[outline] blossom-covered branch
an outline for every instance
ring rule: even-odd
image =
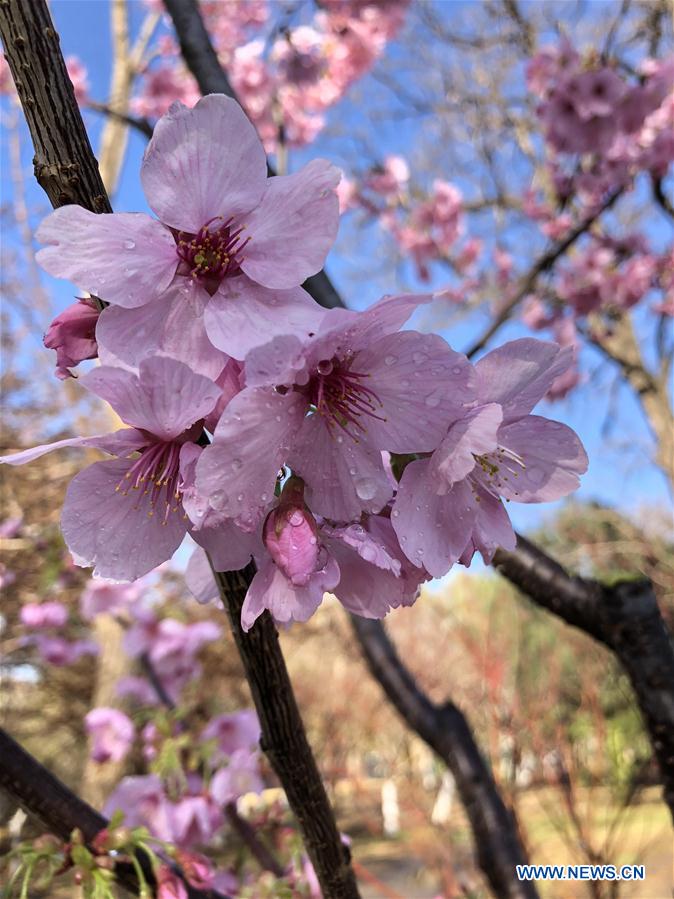
[[[107,828],[109,821],[81,799],[0,728],[0,787],[28,813],[39,821],[51,833],[65,842],[70,840],[74,831],[79,829],[86,845],[91,846],[96,836]],[[121,861],[114,866],[115,879],[133,894],[139,894],[140,886],[136,866],[126,861]],[[190,899],[230,899],[223,894],[213,890],[199,890],[192,886],[176,870],[175,875],[180,878],[182,893]],[[146,856],[139,851],[136,861],[141,868],[145,880],[151,887],[156,885],[155,875]]]

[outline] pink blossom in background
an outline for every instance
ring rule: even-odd
[[[201,94],[193,77],[186,69],[171,62],[157,66],[144,73],[141,82],[141,94],[132,98],[130,105],[131,110],[136,115],[151,119],[158,118],[166,113],[174,102],[178,101],[191,108],[200,100]]]
[[[25,627],[36,630],[40,629],[61,628],[67,623],[69,617],[68,608],[58,601],[48,601],[41,603],[27,603],[22,606],[20,612],[20,620]]]
[[[205,890],[213,888],[215,873],[210,859],[200,854],[182,849],[176,850],[176,860],[189,883],[195,888]]]
[[[399,156],[387,156],[382,165],[370,171],[364,179],[365,186],[374,192],[386,195],[398,193],[408,183],[410,175],[409,168],[405,159]]]
[[[546,396],[549,400],[557,400],[563,398],[581,382],[579,363],[580,342],[574,316],[570,315],[562,317],[557,317],[553,323],[553,334],[556,341],[561,347],[570,347],[572,352],[572,361],[568,368],[554,380],[547,391]]]
[[[217,751],[225,757],[230,756],[239,749],[244,749],[250,752],[253,748],[257,748],[261,733],[260,725],[256,712],[252,709],[245,709],[234,713],[216,716],[205,726],[200,738],[204,742],[217,740]]]
[[[136,676],[131,676],[127,675],[118,680],[115,689],[116,695],[122,698],[128,698],[133,700],[140,705],[152,707],[159,704],[160,702],[155,690],[146,679]]]
[[[86,655],[96,655],[99,651],[96,642],[89,640],[80,640],[70,641],[60,637],[39,633],[23,639],[24,645],[33,645],[44,662],[55,667],[64,667],[73,664]]]
[[[91,758],[98,763],[104,763],[108,761],[122,761],[128,753],[133,743],[135,735],[135,729],[133,723],[126,714],[115,708],[99,707],[89,711],[85,717],[85,727],[92,741],[91,750]]]
[[[140,599],[142,592],[141,586],[138,582],[133,585],[122,584],[96,579],[91,579],[80,596],[80,611],[85,621],[92,621],[98,614],[110,614],[114,615],[129,611],[130,607],[136,604]]]
[[[117,811],[124,812],[124,826],[133,827],[146,826],[157,839],[172,843],[174,835],[169,818],[169,801],[165,794],[161,779],[155,774],[136,776],[126,776],[116,785],[103,807],[103,814],[109,818]]]
[[[223,807],[229,803],[237,801],[240,797],[249,793],[261,793],[264,788],[259,766],[259,753],[243,749],[237,749],[231,755],[226,766],[219,769],[211,780],[209,791],[212,798],[218,806]]]
[[[20,533],[24,520],[22,515],[5,518],[0,524],[0,538],[5,539],[12,539]]]
[[[99,353],[95,333],[100,311],[93,300],[80,299],[54,318],[42,340],[47,348],[56,350],[57,356],[56,375],[62,380],[73,376],[70,370],[84,360],[96,358]]]
[[[4,54],[0,56],[0,95],[12,95],[15,91],[14,84],[9,65]]]
[[[73,55],[69,55],[65,57],[65,62],[68,74],[73,86],[76,100],[80,106],[87,103],[89,97],[89,90],[88,71],[79,58]]]

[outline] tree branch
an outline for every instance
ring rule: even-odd
[[[658,606],[652,586],[647,580],[622,581],[608,587],[594,581],[571,576],[555,561],[525,538],[518,534],[517,547],[513,552],[497,551],[493,564],[498,571],[538,605],[588,634],[614,652],[628,675],[646,726],[660,770],[664,789],[664,799],[674,819],[674,645]]]
[[[255,574],[255,565],[251,562],[245,569],[235,572],[214,573],[223,604],[228,614],[232,633],[241,657],[261,726],[262,735],[260,743],[283,787],[292,810],[296,817],[309,855],[326,899],[357,899],[359,895],[347,847],[342,843],[320,774],[310,748],[279,643],[278,633],[268,611],[263,614],[247,634],[241,628],[241,609],[249,586]]]
[[[0,32],[6,56],[26,118],[35,148],[34,165],[35,176],[54,207],[75,203],[95,212],[111,212],[111,208],[81,116],[60,48],[59,39],[44,0],[0,0]]]
[[[513,311],[526,296],[533,291],[539,277],[553,267],[560,257],[564,255],[576,242],[581,236],[587,232],[602,214],[611,208],[623,192],[623,188],[619,187],[612,192],[602,205],[573,228],[565,238],[557,242],[539,257],[520,280],[519,287],[496,314],[489,325],[482,334],[464,353],[470,359],[486,346],[489,341],[500,329],[510,317]]]
[[[24,811],[40,821],[41,825],[65,842],[69,842],[73,830],[79,829],[89,849],[96,834],[109,825],[106,819],[75,794],[13,739],[7,732],[0,728],[0,785],[21,807]],[[118,882],[133,893],[139,895],[139,886],[133,865],[121,862],[114,866],[115,876]],[[231,899],[218,892],[198,890],[190,886],[178,869],[174,868],[175,873],[183,880],[189,899]],[[140,852],[136,855],[148,884],[154,887],[156,882],[149,858]]]
[[[351,623],[370,671],[408,726],[431,747],[453,775],[471,825],[479,864],[496,896],[508,899],[531,899],[538,895],[534,883],[517,880],[515,866],[527,863],[513,815],[506,807],[490,772],[480,752],[465,716],[455,704],[449,701],[442,705],[434,704],[419,687],[400,659],[381,621],[351,616]]]

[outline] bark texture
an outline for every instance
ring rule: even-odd
[[[342,842],[319,771],[310,748],[282,654],[277,631],[270,614],[266,611],[247,634],[241,628],[241,609],[250,583],[255,573],[254,563],[250,563],[245,569],[237,572],[214,573],[230,622],[231,630],[242,660],[262,729],[261,745],[281,783],[300,827],[306,848],[319,880],[325,899],[357,899],[359,894],[350,861],[350,852]]]
[[[41,0],[0,0],[0,31],[5,53],[27,121],[35,149],[34,164],[35,176],[54,207],[76,203],[98,213],[112,211],[90,143],[88,139],[61,51],[59,35],[54,28],[46,3]]]

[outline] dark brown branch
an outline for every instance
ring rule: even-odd
[[[479,864],[496,896],[511,899],[529,899],[538,895],[534,883],[517,880],[515,866],[527,863],[513,815],[506,807],[476,743],[467,720],[459,708],[451,701],[438,705],[430,701],[401,661],[381,622],[351,615],[351,622],[369,669],[408,726],[431,747],[452,773],[471,825]]]
[[[622,581],[608,587],[594,581],[571,576],[556,562],[519,534],[515,552],[498,551],[493,562],[497,570],[537,604],[593,637],[614,652],[628,675],[646,726],[660,770],[664,791],[664,799],[674,819],[674,645],[660,611],[650,582],[643,580]]]
[[[0,31],[5,53],[27,121],[35,148],[34,165],[36,179],[55,207],[75,202],[95,212],[111,212],[111,207],[99,172],[98,165],[86,133],[60,48],[59,37],[53,25],[46,3],[38,0],[0,0]]]
[[[69,841],[73,830],[79,829],[89,848],[95,836],[108,825],[108,820],[82,800],[0,728],[0,788],[19,804],[24,811],[40,822],[45,829],[65,842]],[[119,862],[115,867],[115,877],[119,883],[136,895],[140,892],[138,880],[132,864]],[[190,899],[230,899],[217,891],[204,891],[193,888],[181,876]],[[137,857],[146,880],[152,888],[155,884],[155,878],[149,858],[144,853],[138,852]]]
[[[674,219],[674,204],[664,190],[663,185],[663,178],[652,177],[652,188],[654,197],[657,203],[665,214],[666,214],[672,219]]]
[[[88,101],[86,105],[88,109],[97,112],[126,124],[138,131],[145,137],[151,139],[153,132],[153,127],[146,117],[136,117],[118,112],[106,104],[94,101]]]
[[[490,324],[479,338],[465,352],[470,359],[486,346],[489,341],[509,319],[515,309],[525,297],[533,291],[539,276],[552,269],[560,257],[564,255],[576,242],[581,236],[587,232],[602,214],[611,208],[623,192],[623,187],[614,190],[600,207],[574,227],[565,238],[557,242],[539,257],[522,278],[516,291],[499,310],[494,316]]]
[[[249,849],[263,870],[270,871],[278,878],[284,878],[287,873],[278,860],[261,840],[252,825],[239,814],[235,802],[230,802],[225,805],[225,814],[233,830],[237,833],[241,840]]]
[[[356,899],[359,895],[350,861],[349,849],[342,843],[320,774],[310,748],[279,643],[278,634],[269,612],[265,612],[247,634],[241,628],[241,610],[248,588],[255,573],[255,566],[251,562],[244,570],[236,572],[214,573],[223,603],[227,611],[233,636],[241,657],[261,726],[262,735],[260,743],[283,787],[302,834],[306,848],[319,880],[325,899]]]

